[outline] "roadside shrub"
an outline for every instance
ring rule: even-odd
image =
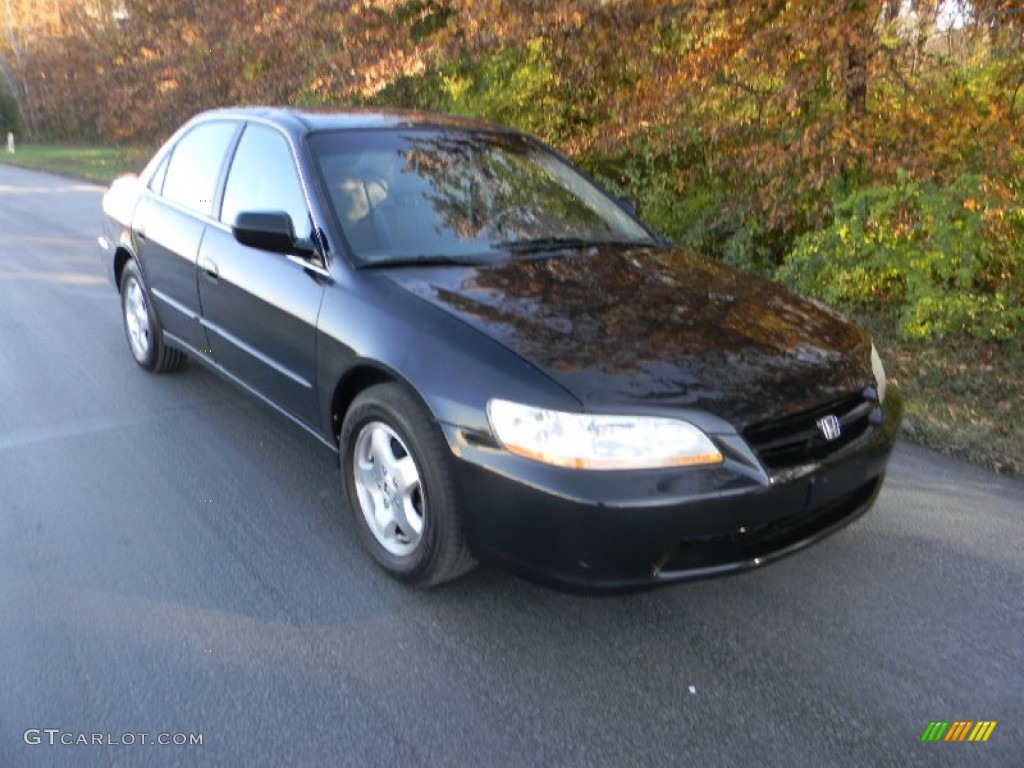
[[[368,99],[367,103],[385,106],[409,107],[478,117],[520,129],[556,143],[570,133],[576,117],[569,85],[562,81],[553,67],[548,44],[536,37],[521,48],[506,48],[478,61],[462,57],[419,74],[399,76],[385,88]]]
[[[701,137],[695,134],[666,151],[654,149],[655,143],[642,138],[615,152],[589,151],[574,159],[612,193],[631,197],[639,203],[641,218],[657,232],[676,243],[689,247],[703,254],[750,270],[766,272],[775,266],[773,242],[755,214],[738,212],[733,192],[724,176],[710,172],[706,166],[706,145]]]
[[[962,176],[946,187],[920,183],[900,172],[896,184],[860,188],[834,204],[833,219],[829,227],[801,235],[777,276],[798,290],[834,304],[859,309],[894,312],[898,316],[901,333],[908,338],[938,338],[958,332],[979,339],[1008,340],[1020,335],[1024,320],[1024,209],[1006,189],[977,175]]]
[[[638,203],[643,220],[660,234],[676,242],[691,244],[707,237],[704,224],[716,207],[713,190],[704,187],[696,196],[688,196],[681,177],[686,163],[685,150],[680,148],[670,152],[655,152],[647,142],[639,142],[621,151],[612,153],[591,150],[576,158],[583,168],[614,194],[629,197]]]

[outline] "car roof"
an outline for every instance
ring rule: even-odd
[[[273,123],[284,129],[296,134],[302,134],[330,130],[375,129],[390,128],[457,128],[465,130],[480,130],[517,133],[513,130],[471,118],[419,111],[375,108],[313,108],[270,106],[247,106],[212,110],[197,115],[194,121],[229,117],[239,119],[251,119],[256,118]]]

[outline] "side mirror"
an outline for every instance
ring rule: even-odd
[[[638,216],[640,212],[640,205],[638,200],[630,196],[621,196],[615,199],[621,208],[634,217]]]
[[[632,216],[640,216],[640,201],[635,198],[625,197],[620,198],[615,198],[615,202],[619,204],[617,205]]]
[[[295,236],[293,224],[288,213],[277,211],[265,212],[242,212],[237,215],[232,230],[233,235],[240,244],[275,253],[308,255],[311,251],[308,243],[299,242]]]

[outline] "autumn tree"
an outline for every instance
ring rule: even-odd
[[[35,136],[37,132],[38,98],[32,86],[34,81],[45,77],[45,72],[36,60],[36,50],[52,37],[58,24],[59,6],[57,0],[3,0],[0,36],[0,82],[15,104],[20,121],[26,128],[30,136]]]
[[[969,267],[951,244],[941,253],[957,278],[918,281],[928,290],[1002,294],[1001,304],[972,303],[992,315],[1013,302],[1023,225],[1018,200],[1024,189],[1024,151],[1019,130],[1024,102],[1024,18],[1018,0],[395,0],[269,2],[252,0],[198,6],[190,0],[6,0],[0,73],[28,127],[48,136],[154,143],[199,109],[237,103],[400,106],[476,115],[534,132],[578,159],[612,189],[640,198],[646,219],[663,233],[712,255],[769,272],[797,254],[828,254],[802,238],[838,226],[857,206],[897,200],[893,222],[920,210],[939,211],[954,224],[971,220],[988,255]],[[882,262],[896,264],[913,256],[895,246]],[[931,221],[931,232],[955,231]]]

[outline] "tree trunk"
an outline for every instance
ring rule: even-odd
[[[868,67],[873,39],[873,27],[868,0],[848,0],[844,9],[848,33],[845,80],[845,108],[848,115],[856,117],[867,113],[868,75]]]
[[[13,62],[4,57],[0,59],[0,72],[8,89],[13,97],[19,113],[20,122],[31,139],[36,138],[36,128],[27,79],[25,75],[25,56],[23,47],[16,33],[13,17],[13,11],[10,0],[5,0],[4,5],[5,14],[4,23],[4,30]]]

